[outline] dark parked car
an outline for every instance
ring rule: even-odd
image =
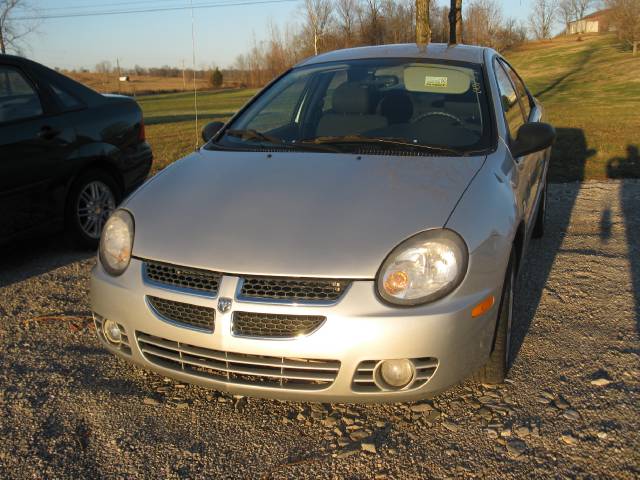
[[[122,96],[100,94],[44,66],[20,57],[0,55],[0,243],[59,229],[64,225],[85,245],[96,246],[103,226],[110,213],[125,196],[143,182],[149,172],[152,160],[151,148],[145,141],[145,132],[141,109],[133,99]]]

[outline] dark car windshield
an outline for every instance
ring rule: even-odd
[[[480,151],[489,148],[491,141],[491,129],[485,88],[481,69],[478,65],[399,59],[368,59],[324,64],[294,69],[271,86],[231,123],[215,144],[210,144],[208,148],[220,148],[253,149],[266,146],[287,149],[317,148],[330,146],[339,151],[357,152],[366,147],[366,152],[387,151],[394,149],[441,152],[454,155]]]

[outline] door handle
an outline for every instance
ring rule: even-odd
[[[38,137],[45,140],[50,140],[54,138],[59,135],[61,131],[50,126],[43,126],[38,134]]]

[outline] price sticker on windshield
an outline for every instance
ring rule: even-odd
[[[427,87],[448,88],[448,77],[438,76],[426,76],[425,79],[424,86]]]

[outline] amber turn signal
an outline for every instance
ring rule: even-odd
[[[495,297],[491,294],[478,304],[472,309],[472,317],[475,318],[484,314],[491,309],[495,301]]]

